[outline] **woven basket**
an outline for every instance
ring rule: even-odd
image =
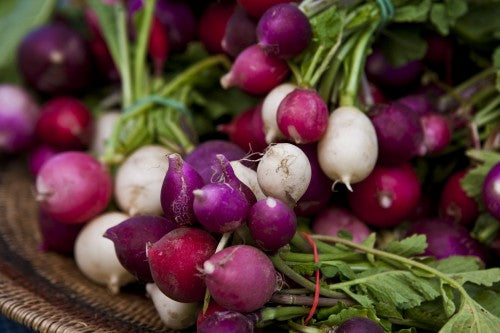
[[[56,333],[83,332],[87,333],[102,332],[169,332],[162,323],[150,299],[146,298],[143,286],[130,286],[118,295],[112,295],[106,289],[95,284],[88,280],[80,273],[71,257],[65,257],[55,253],[39,251],[40,237],[37,224],[37,209],[33,194],[33,180],[26,169],[25,161],[0,158],[0,313],[39,332]]]

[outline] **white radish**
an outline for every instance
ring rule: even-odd
[[[90,147],[90,151],[98,157],[104,154],[106,142],[108,141],[111,136],[114,125],[122,113],[119,111],[109,111],[99,115],[94,122],[91,137]]]
[[[261,159],[257,168],[257,179],[260,187],[265,195],[272,197],[277,198],[292,206],[297,202],[306,191],[309,185],[311,178],[311,166],[309,160],[303,151],[295,145],[288,143],[277,143],[279,144],[270,145]]]
[[[237,178],[244,184],[249,187],[252,192],[253,192],[255,196],[257,201],[263,199],[267,197],[262,191],[259,185],[257,178],[257,173],[252,169],[243,165],[240,161],[235,160],[230,162],[232,168]]]
[[[278,108],[282,100],[291,92],[297,88],[297,86],[293,84],[289,83],[284,83],[272,89],[266,96],[263,101],[262,108],[262,116],[264,131],[267,144],[274,142],[279,139],[284,137],[283,133],[279,129],[277,121],[277,116]]]
[[[160,215],[163,213],[160,200],[160,196],[162,184],[168,169],[168,163],[167,156],[172,152],[162,146],[156,145],[148,145],[140,148],[133,152],[118,168],[115,179],[115,198],[120,209],[132,216],[137,215]]]
[[[152,300],[156,310],[166,327],[173,330],[181,330],[186,329],[192,326],[196,323],[196,320],[199,309],[199,305],[197,302],[191,303],[182,303],[173,300],[162,293],[156,284],[152,283],[148,283],[146,286],[146,291]]]
[[[352,106],[345,106],[338,108],[331,113],[326,132],[318,144],[318,160],[321,168],[326,175],[331,179],[335,181],[334,186],[338,182],[344,183],[347,188],[352,191],[351,184],[359,182],[366,178],[370,174],[374,167],[378,156],[378,146],[376,133],[371,121],[363,112]]]
[[[113,242],[103,236],[107,229],[113,227],[130,217],[122,212],[109,212],[100,215],[88,222],[79,233],[75,241],[74,250],[74,255],[77,266],[82,273],[88,278],[97,284],[107,286],[110,291],[114,294],[118,293],[121,286],[123,286],[135,280],[135,277],[126,270],[121,264],[116,254]]]

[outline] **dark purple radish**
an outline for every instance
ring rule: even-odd
[[[199,189],[193,191],[194,198],[193,209],[198,221],[207,230],[216,233],[232,232],[245,223],[250,208],[250,204],[242,192],[227,183],[216,183],[214,184],[208,184]]]
[[[401,165],[389,167],[385,166],[376,166],[370,175],[363,181],[353,186],[353,191],[348,194],[348,202],[354,214],[364,222],[369,225],[385,228],[389,227],[393,227],[399,224],[413,212],[419,201],[421,193],[421,186],[418,177],[410,164],[403,164]]]
[[[89,86],[94,72],[89,51],[82,37],[76,32],[62,23],[52,23],[37,28],[24,37],[19,47],[17,59],[20,72],[29,85],[40,92],[50,94],[69,94],[81,92]]]
[[[199,327],[197,331],[199,333],[254,333],[254,325],[252,321],[244,315],[238,312],[230,311],[219,311],[214,313],[207,317]]]
[[[216,182],[216,171],[214,171],[214,165],[219,165],[219,162],[216,156],[220,154],[224,155],[229,161],[244,159],[245,153],[238,145],[229,141],[221,140],[209,140],[200,144],[187,155],[185,157],[185,161],[195,169],[200,175],[205,183],[209,183]]]
[[[315,234],[330,236],[338,236],[338,232],[342,230],[351,233],[352,239],[355,243],[361,243],[369,236],[371,232],[367,225],[356,217],[356,216],[342,206],[330,206],[319,213],[314,219],[311,226],[312,229]]]
[[[396,100],[398,103],[402,104],[408,108],[419,116],[422,116],[435,111],[435,109],[429,97],[424,94],[410,94],[412,95],[407,95]]]
[[[211,315],[216,312],[228,311],[225,308],[219,305],[211,298],[207,307],[204,312],[203,309],[199,310],[197,318],[196,326],[198,330],[204,321]]]
[[[237,0],[238,3],[250,16],[258,18],[263,15],[266,10],[275,5],[282,3],[294,2],[296,0]]]
[[[237,6],[233,12],[227,23],[225,33],[221,43],[221,47],[226,53],[235,58],[246,48],[256,43],[257,43],[256,24],[245,12],[241,7]]]
[[[200,40],[208,52],[213,53],[223,53],[222,42],[227,28],[228,22],[234,11],[235,7],[234,3],[216,2],[209,5],[202,14],[199,20],[198,35]]]
[[[420,155],[433,154],[440,152],[450,144],[452,136],[450,123],[447,118],[440,114],[433,112],[435,113],[429,113],[421,116],[420,121],[423,129],[424,135],[423,141],[420,150]]]
[[[181,52],[185,50],[189,42],[195,39],[196,35],[197,27],[196,19],[192,10],[189,5],[182,1],[162,0],[158,0],[156,4],[155,14],[158,19],[165,27],[168,32],[169,43],[173,52]]]
[[[451,220],[446,218],[428,218],[414,222],[408,231],[408,235],[417,234],[421,234],[425,235],[428,246],[422,255],[432,256],[437,259],[441,259],[456,255],[463,256],[476,256],[484,262],[486,261],[486,254],[484,249],[478,241],[472,238],[468,230],[463,226],[455,223]]]
[[[261,95],[267,93],[284,81],[287,78],[289,71],[286,61],[266,53],[258,45],[254,44],[241,52],[235,60],[230,71],[221,77],[220,81],[223,88],[227,88],[236,86],[248,93],[256,95]]]
[[[394,165],[406,162],[418,155],[423,138],[423,130],[418,116],[408,108],[401,104],[395,102],[388,104],[378,104],[371,108],[368,113],[376,132],[379,150],[378,163],[389,165]]]
[[[260,45],[266,53],[275,55],[281,58],[289,58],[301,54],[307,47],[311,39],[311,26],[307,17],[297,6],[286,3],[276,5],[268,9],[261,17],[257,26],[257,37]]]
[[[374,321],[370,319],[362,317],[355,317],[347,320],[343,322],[339,325],[335,331],[335,333],[384,333],[384,329]]]
[[[27,149],[33,142],[36,123],[40,112],[38,106],[31,96],[21,87],[16,85],[0,84],[0,152],[16,153]]]
[[[146,248],[147,244],[153,244],[169,232],[177,227],[177,224],[161,216],[153,216],[144,215],[132,217],[111,228],[107,229],[103,236],[113,241],[116,254],[123,267],[142,282],[153,282],[153,281],[146,253]]]
[[[30,171],[32,175],[36,176],[43,165],[47,160],[59,153],[59,151],[49,146],[45,145],[40,145],[31,150],[28,157],[28,163]]]
[[[74,224],[85,223],[103,211],[111,200],[112,190],[112,179],[108,169],[92,156],[83,152],[70,151],[57,154],[48,160],[41,168],[36,179],[36,185],[37,199],[41,207],[53,218],[64,223]]]
[[[251,208],[248,216],[248,220],[247,224],[253,239],[263,249],[267,251],[275,251],[284,246],[293,238],[297,228],[297,219],[292,209],[285,203],[278,199],[269,197],[255,203]]]
[[[439,204],[439,212],[441,216],[449,217],[458,223],[465,225],[471,224],[475,221],[479,214],[479,208],[478,204],[474,198],[467,195],[460,184],[461,180],[467,172],[467,170],[460,170],[452,174],[445,183],[440,195]]]
[[[205,283],[199,270],[203,263],[213,255],[217,246],[216,240],[207,232],[202,229],[181,227],[173,230],[168,233],[156,242],[147,248],[147,255],[152,276],[159,289],[168,297],[176,301],[185,303],[196,302],[203,300],[206,288]]]
[[[39,248],[42,251],[54,251],[61,254],[70,255],[73,253],[75,241],[79,233],[83,226],[83,224],[70,224],[59,222],[53,218],[42,209],[39,209],[38,220],[38,224],[42,239]]]
[[[483,183],[482,192],[482,198],[485,205],[486,210],[493,216],[498,220],[500,220],[500,162],[494,165],[488,173]]]
[[[194,198],[193,191],[204,186],[203,180],[196,170],[190,164],[183,160],[179,154],[170,154],[168,157],[168,169],[163,182],[160,196],[161,204],[165,217],[173,221],[177,224],[181,226],[191,225],[197,220],[193,209],[193,204]]]
[[[276,287],[276,272],[270,259],[260,250],[254,247],[247,245],[235,245],[226,248],[216,253],[203,263],[203,269],[205,282],[210,294],[218,304],[230,310],[241,312],[251,312],[260,308],[269,301]]]
[[[214,165],[214,170],[216,170],[217,178],[219,178],[219,182],[224,183],[228,185],[232,188],[242,193],[250,206],[256,202],[256,197],[254,193],[250,187],[245,184],[237,177],[229,160],[225,156],[221,154],[217,154],[216,157],[218,161],[218,164]]]
[[[321,97],[315,90],[309,89],[295,89],[282,100],[278,108],[277,115],[277,121],[280,131],[289,139],[297,144],[314,142],[319,140],[325,132],[327,127],[329,114],[327,105]]]

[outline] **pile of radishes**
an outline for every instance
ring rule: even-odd
[[[255,105],[230,118],[222,116],[214,131],[190,151],[176,150],[159,142],[138,146],[117,165],[105,164],[101,159],[120,116],[119,75],[94,12],[85,8],[86,39],[63,20],[36,28],[19,44],[18,64],[26,86],[0,84],[0,150],[7,154],[26,154],[36,187],[40,230],[43,240],[41,249],[72,255],[84,276],[116,293],[127,283],[142,283],[167,327],[179,330],[197,325],[199,332],[255,332],[257,324],[265,322],[260,312],[284,284],[290,283],[276,270],[268,256],[288,245],[299,231],[333,236],[347,230],[356,244],[364,241],[372,231],[390,239],[418,233],[426,235],[429,246],[424,254],[442,259],[453,255],[472,255],[494,265],[499,253],[500,205],[500,130],[498,111],[494,117],[491,110],[498,108],[498,96],[488,111],[489,130],[480,135],[461,101],[480,94],[482,86],[491,85],[491,75],[458,89],[458,98],[438,85],[423,85],[426,67],[441,66],[451,59],[440,59],[433,48],[453,48],[453,40],[431,34],[425,59],[393,67],[376,44],[366,61],[354,104],[345,96],[338,102],[330,93],[327,100],[316,84],[300,84],[293,76],[293,61],[309,48],[314,35],[307,12],[312,1],[297,2],[284,0],[234,1],[212,2],[204,5],[173,1],[156,0],[147,50],[154,78],[166,76],[170,55],[183,54],[191,43],[200,43],[210,55],[221,53],[233,60],[231,69],[219,78],[222,89],[237,88],[256,99]],[[81,99],[94,83],[113,87],[112,95],[98,106]],[[467,192],[461,182],[471,169],[485,160],[476,197]],[[341,324],[335,332],[383,331],[379,326],[367,319]],[[129,15],[142,11],[145,1],[127,1]],[[470,142],[453,135],[461,131],[476,135]],[[130,20],[130,36],[138,31]],[[472,147],[477,155],[464,155]]]

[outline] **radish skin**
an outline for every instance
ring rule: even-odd
[[[256,200],[260,200],[266,198],[266,195],[262,191],[258,182],[257,177],[257,173],[252,169],[244,165],[238,161],[231,161],[230,163],[237,178],[244,184],[249,187],[254,194],[256,198]]]
[[[109,111],[98,116],[94,122],[91,134],[90,145],[90,149],[92,153],[99,157],[104,153],[107,140],[111,137],[114,125],[122,113],[119,111]]]
[[[354,107],[348,106],[340,107],[333,111],[329,118],[328,126],[326,132],[318,144],[318,159],[322,170],[330,179],[334,180],[334,187],[337,182],[344,183],[347,188],[352,191],[351,184],[359,182],[367,177],[373,169],[377,160],[378,154],[378,146],[376,132],[369,118],[362,112]]]
[[[262,106],[262,116],[265,135],[266,141],[268,144],[274,142],[279,139],[284,137],[283,133],[280,130],[277,121],[277,114],[279,106],[282,100],[290,93],[298,87],[293,84],[289,83],[285,83],[276,87],[269,92],[264,99]]]

